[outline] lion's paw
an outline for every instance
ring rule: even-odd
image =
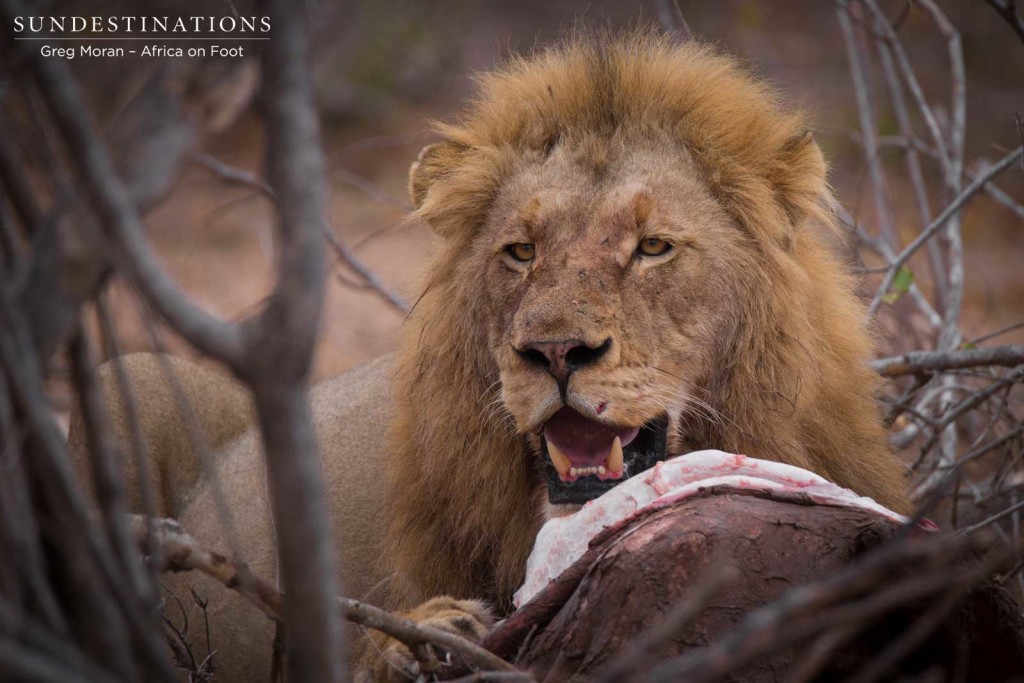
[[[458,600],[441,595],[399,615],[416,623],[460,636],[473,642],[480,642],[493,626],[495,619],[490,609],[485,603],[475,600]],[[406,682],[417,677],[419,673],[419,664],[410,649],[403,643],[380,634],[374,634],[369,639],[369,647],[364,648],[360,661],[359,672],[355,679],[356,683],[368,683],[372,681],[382,681],[388,683]]]

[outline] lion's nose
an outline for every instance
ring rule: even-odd
[[[564,383],[572,372],[581,367],[595,363],[608,351],[612,340],[608,338],[598,346],[591,346],[580,340],[546,341],[529,342],[522,348],[517,350],[521,357],[533,364],[545,367],[550,374],[560,383]]]

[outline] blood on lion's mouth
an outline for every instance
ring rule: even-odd
[[[542,430],[542,448],[546,457],[545,466],[549,500],[553,504],[579,504],[594,499],[612,488],[622,480],[647,469],[665,457],[667,420],[659,419],[642,426],[618,427],[593,420],[565,406],[547,421]]]

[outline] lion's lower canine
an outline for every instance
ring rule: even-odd
[[[714,448],[797,464],[900,511],[907,509],[900,466],[888,449],[874,397],[879,381],[863,364],[873,351],[852,278],[826,245],[826,233],[836,232],[824,160],[799,114],[785,111],[772,92],[729,59],[695,43],[680,45],[657,35],[638,33],[622,37],[574,38],[481,78],[481,92],[456,123],[438,126],[442,140],[424,150],[410,173],[410,188],[418,217],[444,238],[419,301],[404,330],[398,357],[352,372],[313,390],[334,524],[345,557],[345,590],[358,597],[386,571],[396,573],[388,585],[394,604],[408,606],[439,594],[482,599],[505,611],[543,516],[562,512],[546,503],[545,468],[554,468],[563,484],[630,475],[630,445],[643,431],[666,426],[670,452]],[[273,544],[257,436],[250,433],[224,452],[219,465],[247,559],[260,573],[274,574]],[[214,613],[222,680],[251,680],[268,659],[269,628],[261,615],[211,587],[203,592],[220,601]],[[200,481],[179,516],[186,527],[211,545],[225,546],[206,481]],[[443,600],[415,614],[427,620],[452,607]],[[378,675],[388,676],[387,666],[370,657]],[[385,643],[386,651],[400,659],[402,650]]]

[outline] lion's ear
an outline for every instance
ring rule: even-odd
[[[830,202],[830,192],[827,182],[827,166],[822,153],[815,141],[811,131],[806,131],[791,138],[783,145],[778,155],[779,169],[774,178],[775,192],[788,216],[791,226],[796,229],[809,218],[821,216],[822,207]]]
[[[432,185],[439,179],[449,173],[458,163],[461,155],[462,147],[450,141],[445,141],[428,145],[421,150],[416,161],[410,167],[408,186],[411,199],[415,208],[419,209],[423,204]]]

